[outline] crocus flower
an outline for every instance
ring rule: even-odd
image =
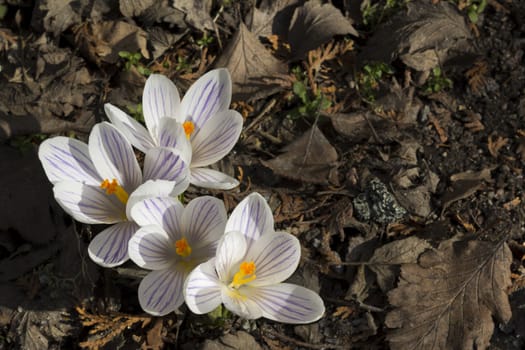
[[[191,270],[196,266],[214,256],[217,244],[224,232],[227,216],[223,202],[210,196],[205,196],[194,199],[184,208],[178,200],[172,197],[154,198],[145,199],[134,206],[131,211],[131,216],[141,227],[129,242],[129,253],[132,260],[139,266],[146,269],[153,270],[141,282],[138,289],[139,302],[144,311],[154,315],[165,315],[175,310],[184,302],[183,291],[184,281]]]
[[[273,226],[273,216],[267,203],[259,194],[253,193],[243,200],[233,212],[227,222],[226,233],[220,241],[214,258],[196,267],[187,278],[184,289],[186,303],[192,312],[199,314],[208,313],[223,303],[227,309],[246,319],[255,319],[263,317],[280,322],[298,324],[308,323],[318,320],[323,314],[325,309],[322,299],[314,292],[306,288],[292,284],[281,282],[288,278],[297,268],[300,258],[300,244],[297,238],[287,232],[275,232]]]
[[[144,177],[129,141],[110,123],[104,122],[94,126],[89,137],[89,144],[70,138],[58,136],[44,141],[39,148],[39,157],[48,178],[53,185],[54,196],[62,208],[77,221],[89,224],[114,224],[99,233],[89,244],[88,251],[91,258],[100,265],[110,267],[120,265],[128,259],[128,242],[132,235],[140,227],[130,219],[130,210],[134,203],[150,196],[182,193],[188,186],[188,167],[174,149],[156,148],[145,154],[144,166]]]
[[[221,159],[230,152],[238,139],[242,128],[243,120],[239,113],[228,108],[231,101],[232,85],[230,75],[226,69],[217,69],[209,72],[196,81],[189,89],[181,102],[176,85],[165,76],[157,74],[150,75],[146,82],[143,93],[142,104],[146,128],[121,110],[110,104],[105,104],[105,111],[111,122],[121,130],[135,147],[143,152],[155,147],[172,147],[182,140],[172,135],[171,127],[175,121],[183,126],[187,137],[191,143],[191,152],[184,154],[185,161],[191,161],[190,168],[190,182],[195,185],[208,188],[223,189],[230,189],[239,185],[237,180],[221,172],[206,167]]]

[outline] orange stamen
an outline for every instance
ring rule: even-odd
[[[116,179],[113,179],[110,183],[108,179],[104,179],[100,184],[100,188],[105,189],[107,195],[111,195],[113,194],[124,204],[126,204],[128,200],[129,196],[125,190],[124,189],[124,188],[119,185]]]
[[[191,254],[192,250],[189,244],[185,238],[183,238],[181,239],[176,241],[174,245],[175,245],[175,250],[178,255],[183,257],[187,257]]]
[[[230,287],[237,289],[242,285],[250,282],[256,279],[255,270],[256,272],[256,266],[253,261],[247,262],[245,261],[240,264],[239,270],[234,276]]]
[[[189,139],[195,128],[195,126],[193,122],[189,121],[185,121],[182,125],[187,138]]]

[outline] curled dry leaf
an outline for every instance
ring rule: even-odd
[[[512,261],[512,254],[506,243],[501,242],[496,244],[482,241],[459,241],[449,240],[442,243],[437,250],[431,250],[422,254],[419,259],[419,264],[402,265],[399,286],[387,295],[394,309],[387,315],[385,323],[391,329],[387,336],[392,349],[420,349],[424,350],[451,349],[487,349],[494,329],[493,316],[506,323],[512,315],[506,290],[511,286],[510,265]]]

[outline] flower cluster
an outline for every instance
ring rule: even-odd
[[[210,312],[222,304],[232,312],[247,319],[265,318],[287,323],[308,323],[318,320],[324,313],[324,303],[316,293],[303,287],[283,282],[293,274],[299,264],[301,247],[297,237],[285,232],[275,232],[271,209],[261,195],[253,193],[240,202],[228,218],[223,202],[211,196],[196,197],[184,206],[178,198],[190,184],[213,189],[231,189],[240,184],[235,178],[206,167],[227,156],[237,141],[242,129],[243,120],[239,113],[229,108],[232,88],[230,75],[226,69],[216,69],[199,78],[181,100],[176,86],[165,76],[153,74],[147,79],[142,102],[146,127],[113,105],[105,104],[105,110],[110,122],[97,123],[90,133],[88,143],[65,137],[55,137],[42,142],[38,155],[53,187],[55,198],[62,208],[76,220],[85,224],[110,224],[89,243],[88,252],[93,261],[104,267],[119,266],[129,259],[142,268],[151,270],[139,285],[138,296],[141,307],[152,315],[165,315],[177,309],[185,302],[190,310],[199,314]],[[142,170],[133,147],[144,154]]]

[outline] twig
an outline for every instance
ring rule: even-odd
[[[255,117],[251,123],[245,129],[243,134],[247,134],[250,130],[254,128],[260,123],[270,110],[274,107],[276,103],[276,99],[272,99],[267,103],[257,117]]]
[[[313,344],[295,339],[293,338],[277,332],[272,329],[266,328],[262,331],[268,334],[279,338],[285,341],[295,344],[295,345],[311,349],[348,349],[348,346],[337,345],[331,344]]]

